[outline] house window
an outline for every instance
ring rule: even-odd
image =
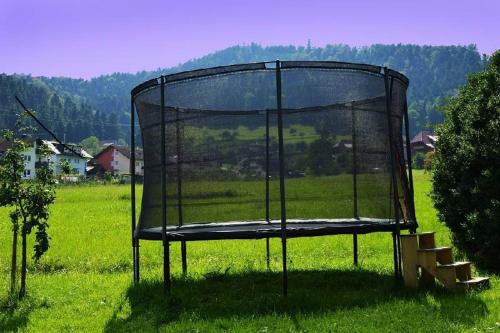
[[[31,172],[31,170],[27,169],[26,171],[25,169],[23,173],[24,177],[30,176]]]

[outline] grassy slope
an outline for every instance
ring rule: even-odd
[[[272,255],[271,271],[266,271],[264,241],[232,241],[200,242],[188,244],[189,275],[186,279],[181,277],[179,244],[172,245],[174,285],[172,297],[163,297],[161,285],[161,245],[153,242],[141,242],[141,253],[143,281],[138,287],[131,287],[131,259],[128,188],[121,186],[99,187],[64,188],[58,189],[58,200],[52,211],[51,223],[52,247],[38,266],[30,265],[27,300],[15,307],[10,306],[6,296],[8,285],[8,260],[11,242],[5,209],[0,213],[0,330],[55,331],[67,330],[84,331],[157,331],[259,331],[395,331],[432,332],[498,329],[500,318],[500,278],[493,276],[492,289],[476,294],[454,295],[439,289],[428,291],[412,291],[396,286],[392,275],[391,240],[389,235],[379,234],[360,236],[360,269],[352,268],[351,237],[344,236],[289,240],[290,294],[287,303],[281,298],[280,245],[278,239],[271,242]],[[416,203],[421,230],[436,230],[438,244],[450,245],[448,229],[437,222],[428,193],[430,186],[427,175],[416,173]]]

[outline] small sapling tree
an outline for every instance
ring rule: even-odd
[[[18,297],[23,298],[26,293],[27,251],[27,237],[35,230],[35,238],[33,259],[37,262],[49,248],[49,237],[47,232],[49,212],[48,207],[55,201],[55,180],[48,157],[51,151],[44,145],[37,146],[36,153],[38,159],[35,178],[31,180],[22,180],[25,165],[23,152],[29,148],[24,141],[15,137],[12,131],[4,130],[1,137],[8,147],[0,157],[0,205],[13,208],[10,214],[13,230],[13,243],[11,277],[11,292],[14,293],[16,288],[17,254],[17,242],[18,232],[21,232],[22,245],[21,260],[21,284]]]
[[[61,176],[63,181],[66,182],[68,178],[72,171],[72,168],[70,162],[66,159],[61,159],[59,163],[60,171],[61,169],[62,176]]]
[[[4,130],[2,134],[2,140],[10,146],[0,157],[0,206],[16,206],[21,191],[22,183],[22,176],[24,169],[24,157],[21,153],[27,149],[26,145],[22,140],[14,139],[14,135],[12,131]],[[11,293],[15,293],[16,283],[17,261],[17,245],[19,226],[19,210],[16,209],[10,213],[10,217],[12,224],[13,235],[11,265],[11,283],[10,287]]]

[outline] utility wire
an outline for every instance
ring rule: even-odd
[[[130,124],[120,123],[99,122],[98,121],[93,123],[94,126],[102,125],[108,127],[130,127]],[[0,106],[0,115],[2,115],[6,117],[16,117],[16,114],[11,113],[17,111],[13,108],[10,109],[5,107]],[[52,121],[55,119],[50,119],[43,117],[37,117],[39,120]],[[137,128],[141,126],[138,124],[133,125]]]
[[[15,96],[16,101],[17,101],[29,116],[34,119],[37,124],[44,130],[57,142],[67,149],[72,152],[76,155],[84,159],[86,158],[79,152],[68,146],[64,143],[51,131],[29,110],[17,96]]]

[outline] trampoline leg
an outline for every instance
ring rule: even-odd
[[[397,241],[398,259],[398,263],[399,279],[401,280],[403,279],[402,268],[402,264],[401,247],[401,243],[400,232],[398,232],[397,235]]]
[[[182,265],[182,269],[183,275],[186,275],[187,273],[187,252],[186,243],[187,242],[183,241],[181,243],[181,251]]]
[[[269,238],[266,238],[266,258],[267,268],[269,271],[270,267],[270,242]]]
[[[137,282],[136,265],[137,267],[136,255],[136,251],[135,240],[134,240],[132,245],[133,253],[133,283],[136,284]]]
[[[393,253],[394,265],[395,275],[398,279],[399,275],[399,270],[398,253],[397,236],[395,232],[392,233],[393,239]]]
[[[354,266],[358,267],[358,239],[357,234],[353,234],[353,258]]]
[[[140,257],[139,244],[139,240],[136,240],[135,247],[134,246],[135,254],[135,271],[134,273],[135,281],[133,282],[138,283],[140,280]]]
[[[283,263],[282,261],[283,267],[283,294],[285,298],[287,297],[288,293],[288,284],[287,265],[287,248],[286,239],[282,239],[282,257]]]
[[[170,267],[170,263],[169,248],[170,244],[167,242],[163,244],[163,265],[164,285],[164,289],[166,293],[170,293],[171,289]]]

